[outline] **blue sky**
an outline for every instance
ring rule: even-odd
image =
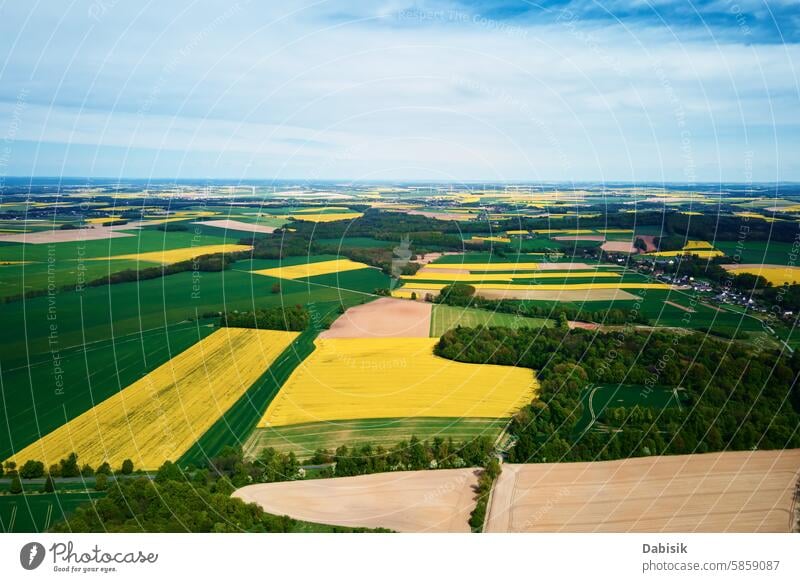
[[[0,11],[0,176],[22,175],[185,178],[494,181],[686,181],[691,182],[800,180],[800,87],[798,83],[800,12],[794,0],[656,0],[460,1],[410,2],[399,0],[270,3],[250,2],[130,2],[96,0],[89,2],[4,2]]]

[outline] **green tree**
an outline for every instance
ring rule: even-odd
[[[41,461],[27,460],[19,471],[21,478],[28,479],[41,478],[44,474],[44,465]]]
[[[15,474],[12,479],[9,490],[11,494],[19,494],[23,492],[22,483],[19,476]]]
[[[55,490],[55,483],[52,477],[48,474],[45,481],[43,489],[43,493],[53,493]]]
[[[109,463],[108,462],[104,462],[96,469],[95,473],[98,475],[111,475],[112,473],[111,467]]]
[[[61,459],[59,463],[60,465],[60,476],[65,478],[76,477],[80,475],[80,469],[78,463],[78,456],[76,452],[71,452],[66,459]]]
[[[126,459],[122,462],[121,469],[121,473],[125,475],[129,475],[133,473],[134,469],[134,465],[132,459]]]
[[[108,479],[107,475],[103,473],[96,474],[95,487],[95,491],[106,491],[108,487]]]

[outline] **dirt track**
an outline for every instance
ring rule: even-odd
[[[389,298],[381,298],[369,303],[349,308],[345,313],[335,320],[329,329],[321,333],[319,337],[324,338],[388,338],[392,337],[403,338],[429,338],[432,307],[431,303]]]
[[[356,527],[382,527],[401,532],[469,532],[468,518],[475,504],[476,469],[451,469],[384,473],[362,476],[251,485],[235,491],[233,496],[259,505],[267,512],[313,522]]]
[[[631,459],[620,461],[585,463],[555,463],[520,465],[506,464],[495,487],[486,530],[493,532],[790,532],[792,497],[800,471],[800,449],[784,451],[735,452]]]

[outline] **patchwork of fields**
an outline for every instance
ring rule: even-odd
[[[480,436],[509,447],[508,424],[514,414],[538,396],[537,374],[527,368],[459,363],[433,355],[439,337],[457,327],[550,328],[570,309],[570,325],[602,333],[619,329],[624,317],[605,322],[606,311],[636,312],[637,318],[625,322],[648,329],[691,330],[721,336],[734,345],[767,339],[767,346],[780,345],[763,317],[746,306],[726,304],[684,282],[676,285],[638,272],[635,261],[691,255],[704,259],[737,254],[738,263],[723,266],[731,272],[761,274],[775,285],[800,281],[800,269],[791,265],[792,244],[690,240],[680,250],[645,253],[629,246],[640,234],[650,246],[661,230],[652,224],[634,228],[572,225],[578,214],[565,208],[530,207],[522,218],[548,217],[565,228],[482,229],[479,206],[443,210],[435,205],[374,202],[374,208],[409,211],[408,218],[435,216],[449,222],[470,220],[474,233],[463,227],[457,235],[420,229],[412,255],[423,248],[412,265],[399,258],[407,249],[392,242],[335,227],[336,222],[350,223],[373,211],[337,200],[323,204],[243,205],[208,210],[194,206],[172,211],[156,206],[134,218],[112,205],[96,207],[81,220],[1,222],[0,232],[0,317],[13,332],[0,337],[0,373],[5,430],[0,435],[0,460],[42,460],[47,467],[76,451],[82,464],[119,466],[127,458],[139,469],[154,471],[166,460],[200,468],[227,446],[241,446],[247,459],[257,458],[269,448],[306,460],[318,450],[369,445],[390,448],[411,439],[468,441]],[[693,457],[685,462],[638,459],[613,466],[506,466],[491,509],[489,531],[624,531],[653,528],[665,531],[696,525],[697,530],[778,530],[792,456],[775,458],[769,467],[759,453],[746,457]],[[477,480],[473,469],[373,476],[369,479],[258,485],[236,492],[272,511],[331,524],[388,527],[401,531],[466,531]],[[598,384],[583,393],[574,433],[595,436],[616,430],[602,424],[606,408],[644,406],[662,410],[683,407],[681,389],[616,385]],[[51,495],[0,496],[0,530],[43,531],[92,494]],[[304,332],[219,327],[221,314],[298,306],[308,311],[310,323]],[[122,283],[85,285],[113,274],[187,261],[204,254],[253,252],[220,271],[185,272]],[[429,301],[451,282],[471,285],[480,299],[509,300],[502,309],[462,307]],[[655,493],[668,479],[674,479],[683,503],[695,513],[668,515],[664,500]],[[552,516],[530,521],[543,510],[535,494],[558,495],[567,482],[573,499],[555,502]],[[731,482],[764,495],[758,503],[723,488],[726,473],[718,467],[740,470]],[[259,245],[277,230],[276,236],[305,235],[290,253]],[[717,495],[726,510],[702,512],[709,495]],[[376,495],[381,507],[362,505],[355,490]],[[438,501],[419,497],[438,487],[452,487]],[[463,251],[440,243],[439,235],[465,241]],[[710,486],[708,495],[687,494],[699,481]],[[619,259],[597,251],[602,241],[605,251],[630,254]],[[618,478],[640,471],[642,483]],[[466,206],[483,200],[477,195],[460,198]],[[489,219],[503,220],[516,215],[508,211]],[[733,516],[736,502],[746,509]],[[587,211],[581,220],[601,216]]]
[[[217,418],[231,407],[298,334],[292,332],[223,328],[199,342],[143,378],[10,457],[21,466],[26,460],[41,460],[48,466],[76,451],[83,462],[96,466],[106,462],[119,467],[124,459],[132,459],[137,467],[156,470],[165,460],[176,460],[204,434]]]

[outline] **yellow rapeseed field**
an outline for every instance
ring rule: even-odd
[[[774,222],[779,219],[773,217],[769,217],[762,214],[757,213],[753,212],[738,212],[733,214],[736,216],[746,218],[750,218],[763,220],[767,222]]]
[[[353,220],[361,217],[364,213],[356,212],[350,212],[348,213],[313,214],[299,214],[296,216],[290,216],[291,219],[307,221],[319,223],[346,220]]]
[[[184,453],[242,396],[298,334],[294,332],[229,328],[221,328],[133,384],[20,451],[12,459],[19,465],[28,460],[41,460],[47,467],[74,451],[82,462],[96,467],[104,461],[118,468],[124,459],[130,458],[137,468],[156,469],[166,460],[176,460]]]
[[[469,274],[447,273],[427,272],[414,275],[402,276],[403,281],[444,281],[467,282],[492,281],[509,281],[527,279],[572,278],[617,278],[621,277],[620,273],[604,271],[567,271],[563,272],[553,271],[533,272],[523,274],[492,273],[488,274]]]
[[[251,250],[253,246],[234,244],[220,244],[216,245],[208,245],[158,251],[101,257],[92,258],[87,260],[115,260],[119,259],[136,260],[143,262],[149,262],[167,264],[188,260],[204,255],[219,253],[229,253],[241,251]]]
[[[708,249],[712,249],[714,248],[712,244],[706,241],[690,240],[685,243],[683,250]]]
[[[527,285],[521,284],[487,283],[478,283],[470,285],[479,290],[576,290],[599,289],[670,289],[669,285],[661,283],[580,283],[546,284]],[[413,282],[404,284],[401,290],[405,291],[409,291],[421,289],[430,290],[440,290],[446,286],[444,283],[422,283]]]
[[[347,259],[336,259],[325,261],[265,269],[253,271],[256,274],[286,279],[297,279],[354,270],[368,268],[368,265]]]
[[[723,256],[724,252],[714,249],[682,249],[684,250],[670,251],[663,251],[647,253],[648,256],[669,257],[675,257],[689,254],[701,258],[711,258]]]
[[[86,219],[85,222],[89,224],[101,224],[119,222],[125,220],[119,216],[109,216],[107,217],[95,217]]]
[[[280,426],[308,422],[373,418],[438,417],[507,417],[534,398],[538,385],[531,369],[490,365],[465,364],[437,357],[432,353],[438,338],[371,338],[367,339],[316,339],[316,350],[295,370],[268,408],[258,426]]]
[[[508,235],[524,235],[529,234],[529,230],[509,230],[505,232]]]
[[[534,231],[538,234],[549,235],[575,235],[594,234],[593,230],[589,229],[538,229]]]
[[[478,242],[489,242],[506,243],[510,243],[511,239],[506,237],[496,236],[472,236],[471,241]]]
[[[756,266],[750,265],[748,266],[740,266],[724,267],[729,271],[736,274],[745,273],[762,276],[776,286],[780,286],[786,283],[791,284],[800,281],[800,267],[796,267],[773,265],[768,265]]]

